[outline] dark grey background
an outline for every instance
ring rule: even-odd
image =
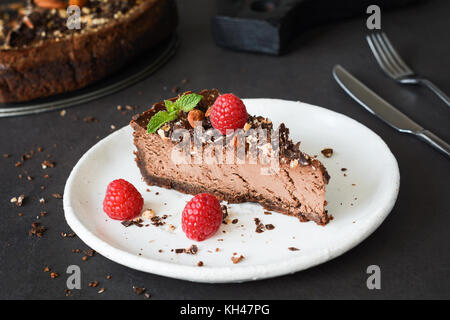
[[[132,285],[147,287],[155,299],[248,299],[361,298],[450,298],[450,210],[448,205],[450,186],[449,161],[427,145],[412,137],[395,132],[351,100],[332,79],[331,70],[336,63],[342,64],[377,92],[420,123],[450,142],[450,113],[448,107],[424,88],[399,86],[381,73],[364,40],[365,18],[361,17],[317,28],[300,35],[286,56],[276,57],[227,51],[215,46],[210,35],[209,22],[215,11],[213,1],[179,1],[181,46],[172,61],[147,80],[133,87],[104,99],[69,109],[63,118],[56,112],[32,116],[0,119],[0,152],[11,154],[9,159],[1,159],[0,182],[0,299],[65,299],[66,266],[73,264],[81,265],[83,288],[68,299],[144,299],[132,293]],[[268,280],[238,284],[198,284],[161,277],[129,269],[98,255],[83,263],[81,255],[70,252],[74,248],[88,249],[79,238],[61,238],[60,232],[70,232],[63,215],[62,201],[51,197],[51,193],[62,193],[68,175],[79,158],[100,139],[111,133],[111,124],[119,128],[127,124],[133,112],[123,115],[116,109],[117,105],[139,105],[141,110],[164,97],[172,96],[170,89],[185,79],[190,80],[185,89],[219,88],[223,92],[233,92],[242,97],[265,97],[298,100],[322,106],[354,118],[370,128],[384,139],[398,160],[401,173],[400,195],[394,209],[378,230],[360,245],[337,259],[303,272]],[[382,14],[383,27],[414,70],[429,76],[446,91],[450,93],[450,37],[450,1],[442,0],[429,2]],[[382,272],[382,290],[370,292],[366,287],[366,267],[373,264],[380,265]],[[27,235],[30,225],[42,209],[49,214],[39,220],[49,229],[41,240]],[[17,169],[14,164],[22,154],[40,146],[46,149]],[[55,168],[42,170],[39,165],[48,153],[56,164]],[[27,196],[24,206],[18,209],[9,199],[22,193]],[[97,294],[98,288],[89,288],[86,283],[97,279],[106,290],[103,294]],[[48,265],[62,276],[53,280],[43,270]],[[31,182],[16,176],[25,170],[35,179]],[[81,119],[90,115],[98,119],[99,123],[85,123]],[[44,207],[37,201],[41,196],[49,200]],[[105,280],[105,274],[112,274],[112,280]],[[43,179],[44,173],[50,173],[50,179]],[[46,185],[46,190],[40,191],[40,185]]]

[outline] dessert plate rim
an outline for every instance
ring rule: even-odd
[[[112,244],[101,239],[87,228],[79,218],[74,207],[75,200],[73,193],[77,176],[81,166],[90,155],[96,152],[99,147],[109,143],[128,130],[131,135],[132,130],[128,125],[112,133],[97,143],[84,154],[72,170],[65,186],[63,202],[66,221],[79,238],[89,246],[103,256],[120,264],[137,270],[173,278],[198,282],[214,283],[241,282],[276,277],[301,271],[323,263],[339,256],[355,247],[375,231],[390,213],[395,204],[398,195],[400,183],[400,174],[397,161],[387,145],[376,133],[354,119],[329,109],[300,102],[278,99],[242,99],[245,101],[270,100],[274,103],[295,103],[310,110],[329,113],[338,120],[348,121],[358,125],[360,129],[365,131],[384,146],[386,159],[390,164],[392,179],[385,188],[389,188],[385,201],[381,203],[376,212],[372,212],[360,229],[346,239],[345,243],[340,243],[324,248],[306,256],[302,255],[273,263],[258,265],[248,265],[242,264],[220,267],[210,267],[206,265],[202,267],[185,265],[174,262],[167,262],[140,256],[116,247]]]

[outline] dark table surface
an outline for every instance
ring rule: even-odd
[[[403,87],[386,78],[376,64],[363,37],[366,32],[364,17],[319,27],[302,34],[295,40],[289,53],[281,57],[227,51],[213,45],[209,26],[210,18],[216,11],[212,0],[179,1],[181,21],[178,33],[181,39],[179,51],[169,63],[148,79],[126,90],[100,100],[69,109],[63,118],[58,111],[32,116],[0,119],[0,152],[10,154],[8,159],[0,158],[0,220],[0,299],[144,299],[133,292],[132,285],[148,288],[154,299],[249,299],[386,298],[450,298],[450,210],[448,204],[450,193],[450,171],[449,160],[414,137],[395,132],[351,100],[332,79],[331,70],[335,64],[341,64],[388,100],[420,123],[450,142],[450,113],[448,108],[430,92],[418,87]],[[72,248],[89,249],[79,238],[62,238],[61,232],[71,232],[63,216],[62,200],[54,199],[51,193],[62,193],[69,173],[80,157],[100,139],[111,133],[111,124],[119,128],[127,124],[133,112],[124,115],[116,109],[117,105],[139,105],[141,110],[164,97],[172,96],[171,87],[180,86],[182,79],[189,79],[185,89],[219,88],[223,92],[233,92],[242,97],[265,97],[298,100],[325,107],[344,114],[364,124],[384,139],[398,160],[401,174],[400,193],[394,209],[382,225],[365,241],[340,257],[317,267],[294,274],[267,280],[237,284],[197,284],[144,273],[121,266],[97,254],[83,263],[82,255],[72,253]],[[450,36],[450,1],[437,0],[382,14],[382,26],[415,71],[427,75],[445,91],[450,92]],[[82,272],[82,290],[74,290],[72,297],[65,298],[66,267],[73,264],[80,265]],[[381,267],[381,290],[368,290],[366,286],[366,268],[373,263]],[[41,239],[28,236],[31,223],[39,220],[48,229]],[[24,153],[39,147],[45,148],[17,169],[14,164]],[[10,203],[10,199],[23,193],[27,199],[21,208]],[[39,164],[48,156],[57,166],[44,171]],[[86,284],[97,279],[106,290],[103,294],[97,294],[98,288],[91,288]],[[47,266],[61,275],[54,280],[42,270]],[[93,116],[100,122],[86,123],[81,119]],[[44,209],[49,215],[35,220]],[[48,200],[44,206],[38,202],[41,196]],[[105,274],[111,274],[111,280],[105,280]],[[33,176],[32,182],[25,179],[27,175]],[[43,176],[47,173],[51,176],[47,180]]]

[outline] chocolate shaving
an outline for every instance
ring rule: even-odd
[[[183,253],[189,254],[196,255],[198,251],[198,247],[195,245],[191,245],[190,247],[186,249],[184,248],[172,249],[173,252],[174,250],[176,254],[180,254]]]
[[[140,219],[134,220],[132,220],[122,221],[121,224],[126,227],[131,227],[129,226],[136,225],[137,227],[141,227],[145,226],[143,224],[143,220],[139,218]]]
[[[254,219],[256,226],[255,232],[257,233],[261,233],[265,231],[265,227],[263,223],[262,224],[259,218],[254,218]]]
[[[272,224],[266,224],[265,227],[267,230],[271,230],[275,229],[275,226]]]
[[[221,208],[223,217],[222,218],[222,222],[223,224],[227,224],[226,221],[227,216],[228,218],[228,210],[226,205],[222,205]]]
[[[146,290],[146,288],[139,287],[135,286],[133,286],[133,291],[138,295],[142,295]]]
[[[331,148],[324,148],[321,152],[326,158],[330,158],[333,154],[333,149]]]

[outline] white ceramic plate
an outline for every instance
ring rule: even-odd
[[[364,126],[346,116],[318,107],[298,102],[269,99],[246,99],[245,103],[250,114],[256,114],[270,117],[276,126],[283,121],[290,128],[292,139],[302,141],[301,149],[312,155],[317,155],[329,171],[331,180],[327,188],[328,211],[334,218],[327,226],[321,227],[312,222],[301,223],[295,218],[276,213],[265,215],[261,205],[247,203],[229,205],[230,218],[240,220],[237,224],[222,225],[218,233],[213,237],[197,244],[199,250],[196,255],[174,253],[171,249],[190,247],[194,242],[187,239],[181,229],[180,216],[186,202],[192,197],[175,191],[147,185],[143,182],[134,160],[131,128],[127,126],[115,132],[92,147],[79,161],[71,173],[66,185],[64,195],[64,207],[66,220],[75,233],[89,246],[104,256],[118,263],[139,270],[169,277],[200,282],[237,282],[274,277],[299,271],[325,262],[342,254],[360,243],[378,227],[390,212],[396,200],[399,188],[399,172],[396,160],[381,138]],[[177,228],[172,231],[166,226],[131,227],[125,228],[120,222],[109,219],[102,210],[102,203],[107,184],[117,178],[123,178],[134,184],[144,197],[144,208],[151,208],[159,215],[170,215],[165,221]],[[259,233],[255,232],[255,216],[265,224],[273,224],[276,229]],[[335,149],[332,158],[324,158],[320,151],[326,146]],[[233,252],[245,257],[239,264],[233,264],[231,260]],[[290,251],[287,247],[297,247],[300,251]],[[203,267],[196,266],[199,261],[204,263]],[[348,168],[344,173],[340,168]]]

